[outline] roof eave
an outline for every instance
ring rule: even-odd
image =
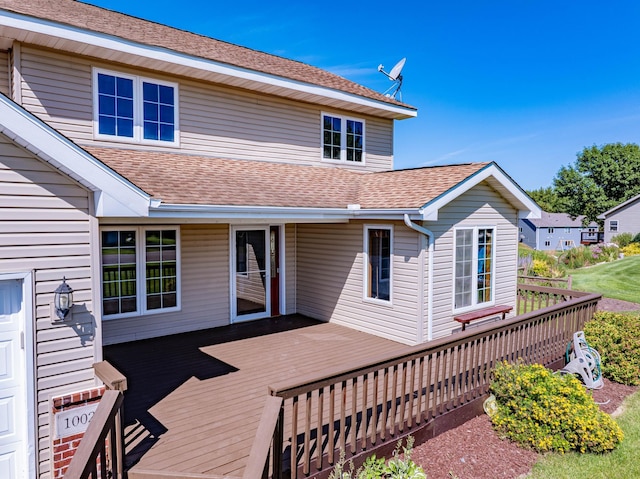
[[[425,204],[420,210],[423,221],[437,221],[440,209],[481,182],[487,180],[491,182],[492,186],[518,209],[520,219],[537,219],[541,217],[542,210],[511,177],[506,174],[497,164],[492,162],[480,169],[437,197]]]
[[[148,216],[152,218],[175,219],[205,219],[223,222],[247,222],[258,223],[281,222],[346,222],[353,219],[400,220],[408,213],[412,219],[420,219],[420,212],[416,209],[373,209],[335,208],[285,207],[245,205],[237,206],[215,205],[171,204],[160,203],[153,201]]]
[[[47,46],[54,44],[56,48],[103,59],[189,77],[265,93],[301,101],[320,104],[327,107],[338,108],[391,119],[405,119],[417,116],[417,110],[412,107],[377,100],[338,90],[264,73],[174,51],[161,47],[134,42],[110,35],[4,10],[0,10],[0,37],[4,36],[20,41]]]
[[[98,216],[143,217],[149,214],[150,196],[132,184],[65,137],[5,96],[0,94],[0,131],[17,144],[29,151],[35,156],[48,163],[84,187],[93,192],[94,202],[94,214]]]
[[[640,200],[640,195],[637,195],[621,203],[607,211],[597,216],[598,219],[605,220],[607,216],[615,212],[620,209],[625,207],[639,200]]]

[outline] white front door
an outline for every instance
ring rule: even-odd
[[[27,386],[26,361],[24,343],[25,308],[23,298],[23,280],[16,279],[0,280],[0,478],[7,479],[21,479],[29,476],[28,471],[27,448],[28,444],[27,423]]]
[[[270,283],[270,263],[268,259],[269,245],[269,227],[232,227],[231,276],[231,317],[233,323],[242,321],[269,317],[271,312]]]

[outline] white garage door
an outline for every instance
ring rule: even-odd
[[[22,295],[22,281],[16,279],[0,281],[0,478],[7,479],[21,479],[27,477],[27,467],[26,384],[26,375],[24,350],[21,341],[21,331],[23,327],[25,310],[23,306]]]

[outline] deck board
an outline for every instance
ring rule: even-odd
[[[127,451],[130,464],[130,478],[135,479],[135,471],[151,471],[241,477],[261,416],[269,386],[350,363],[375,354],[403,350],[399,343],[329,323],[321,323],[299,315],[282,317],[202,331],[105,347],[104,356],[128,378],[129,389],[125,394],[125,412],[126,434],[140,433],[142,425],[148,436],[131,443]]]

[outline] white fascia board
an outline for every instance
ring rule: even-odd
[[[161,47],[142,44],[127,40],[115,36],[90,31],[71,26],[0,10],[0,25],[6,26],[86,44],[133,55],[167,62],[178,65],[264,84],[345,102],[389,112],[404,118],[417,116],[417,110],[370,99],[329,88],[302,82],[206,59],[177,52]]]
[[[0,131],[17,144],[23,147],[39,158],[45,161],[90,190],[94,192],[95,208],[95,216],[120,216],[133,217],[148,216],[150,197],[145,193],[59,133],[3,95],[0,95]]]
[[[191,205],[182,205],[163,204],[150,207],[149,218],[180,219],[206,219],[217,220],[271,222],[278,220],[292,222],[345,222],[351,219],[378,219],[401,220],[406,213],[413,217],[420,220],[421,216],[417,210],[375,209],[368,209],[356,210],[345,208],[312,208],[278,207]]]
[[[503,186],[512,198],[506,198],[511,201],[519,210],[519,217],[529,219],[540,219],[542,211],[538,205],[530,198],[522,188],[518,185],[495,163],[490,163],[455,186],[423,206],[420,210],[422,215],[422,219],[426,221],[437,221],[439,210],[461,195],[485,180],[491,177],[497,181]]]

